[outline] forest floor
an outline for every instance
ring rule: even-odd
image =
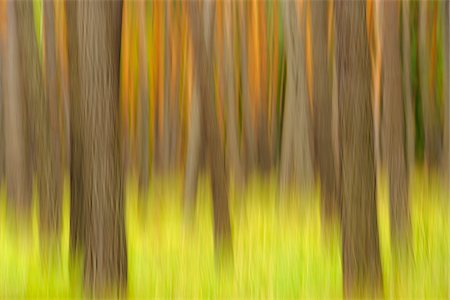
[[[250,180],[246,189],[240,196],[231,188],[231,208],[233,251],[233,262],[218,265],[214,259],[211,196],[207,178],[200,178],[194,220],[188,222],[183,214],[182,193],[182,179],[153,180],[146,206],[139,201],[136,182],[129,179],[127,192],[126,217],[128,252],[128,297],[185,298],[338,298],[342,297],[341,248],[339,225],[322,227],[318,189],[307,194],[290,193],[281,201],[278,196],[275,177],[263,179],[255,178]],[[378,218],[384,289],[384,295],[389,298],[448,298],[450,294],[450,196],[441,180],[426,176],[418,169],[412,177],[410,186],[412,227],[412,246],[411,255],[394,259],[391,250],[389,235],[389,218],[388,193],[385,179],[378,186]],[[21,297],[82,297],[81,273],[78,266],[69,267],[69,188],[66,180],[64,192],[64,207],[62,237],[59,250],[45,257],[40,254],[37,213],[34,207],[31,229],[27,231],[12,230],[7,219],[4,186],[0,194],[0,298]]]

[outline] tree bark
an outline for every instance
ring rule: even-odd
[[[400,3],[390,1],[384,2],[383,19],[383,89],[384,111],[386,122],[386,126],[387,142],[386,147],[390,197],[390,220],[391,238],[394,245],[401,241],[405,241],[409,239],[411,229],[409,205],[408,184],[409,180],[408,171],[407,145],[406,140],[405,99],[402,93],[402,88],[398,83],[402,81],[401,52],[400,35]]]
[[[371,92],[371,70],[367,37],[365,2],[335,2],[336,59],[338,86],[341,177],[343,258],[342,258],[344,294],[349,297],[356,297],[364,295],[378,295],[382,288],[382,275],[379,248],[376,200],[376,175],[375,168]]]
[[[8,2],[6,5],[7,25],[6,38],[4,48],[3,63],[4,69],[3,76],[3,80],[5,91],[5,96],[3,100],[3,120],[5,139],[5,169],[7,186],[8,202],[11,208],[15,210],[14,215],[29,215],[31,208],[31,183],[29,155],[29,133],[27,129],[28,121],[26,98],[26,94],[34,88],[39,88],[37,82],[23,82],[23,68],[28,66],[33,67],[30,63],[31,57],[23,57],[21,51],[27,51],[32,49],[21,49],[20,43],[24,39],[27,32],[26,22],[32,22],[32,19],[28,21],[25,17],[24,13],[19,6],[24,6],[19,2]],[[29,76],[34,79],[37,74],[33,72]]]
[[[315,140],[316,155],[318,163],[321,191],[321,207],[322,213],[325,218],[329,218],[338,215],[339,209],[337,194],[335,166],[332,138],[332,80],[331,65],[328,53],[328,1],[317,1],[311,3],[312,21],[313,61],[313,88]]]
[[[30,94],[28,101],[32,101],[32,111],[36,114],[33,133],[34,133],[35,144],[36,178],[38,183],[39,201],[39,217],[41,234],[46,235],[52,234],[58,237],[61,227],[62,194],[61,151],[59,120],[59,106],[60,102],[58,97],[56,71],[56,52],[54,6],[53,1],[46,1],[44,4],[45,65],[45,93]],[[40,68],[38,54],[38,50],[37,45],[33,47],[36,68]],[[29,3],[27,8],[29,11],[27,17],[33,20],[32,3]],[[34,39],[34,27],[28,28],[30,36],[26,38]],[[43,83],[42,76],[40,78],[38,82]],[[30,98],[38,98],[33,100]]]
[[[256,149],[254,132],[251,120],[250,94],[249,87],[248,61],[247,36],[247,2],[238,3],[238,17],[240,30],[239,34],[240,64],[240,71],[241,81],[240,85],[241,89],[242,121],[243,125],[244,145],[245,169],[246,175],[253,171],[256,163]]]
[[[103,294],[113,288],[120,292],[125,288],[127,280],[127,256],[124,217],[124,186],[119,131],[119,87],[121,20],[121,2],[72,2],[68,1],[69,57],[72,123],[71,128],[71,168],[71,176],[80,176],[71,180],[71,239],[72,249],[81,249],[84,253],[84,282],[88,293]]]
[[[450,14],[449,9],[450,5],[448,1],[443,1],[441,9],[442,12],[441,17],[442,39],[443,45],[443,64],[444,62],[443,71],[443,102],[445,111],[444,116],[444,124],[443,137],[444,141],[443,160],[443,165],[445,169],[444,173],[445,173],[448,179],[450,179],[450,118],[450,87],[449,83],[450,59],[450,28],[449,30],[450,22]]]
[[[170,40],[170,29],[171,25],[170,14],[170,10],[171,2],[167,0],[164,4],[164,72],[164,91],[163,112],[163,125],[162,148],[162,166],[163,172],[167,172],[170,166],[170,146],[171,129],[170,114],[171,92],[170,88],[172,64],[171,54],[170,49],[171,45]]]
[[[139,68],[139,100],[140,108],[138,126],[139,124],[139,187],[141,198],[146,198],[148,194],[149,182],[149,154],[149,93],[148,84],[147,43],[145,15],[146,10],[145,7],[145,2],[136,2],[139,22],[139,55],[140,59]]]
[[[410,47],[411,49],[410,34],[410,5],[409,1],[402,1],[402,27],[403,31],[402,36],[402,40],[403,72],[403,89],[404,93],[406,125],[406,136],[407,158],[407,167],[409,173],[414,169],[415,161],[415,126],[414,107],[412,95],[411,80],[411,73],[410,69],[411,61]]]
[[[435,55],[434,53],[431,53],[429,48],[432,43],[432,30],[430,30],[431,15],[437,7],[435,2],[431,3],[426,1],[419,2],[419,30],[418,34],[419,42],[418,52],[419,56],[420,86],[425,138],[425,158],[427,163],[430,168],[435,168],[439,162],[441,146],[441,129],[438,120],[438,113],[437,109],[435,88],[436,88],[434,76],[431,72],[430,54]]]
[[[199,3],[195,2],[190,4],[190,16],[195,64],[195,84],[199,84],[201,111],[203,123],[206,132],[206,148],[209,161],[209,166],[211,173],[214,218],[214,236],[216,251],[216,255],[225,250],[232,249],[231,236],[231,231],[228,201],[228,179],[225,164],[224,150],[220,136],[215,106],[213,78],[212,50],[214,34],[215,16],[215,2],[209,2]]]
[[[309,128],[309,110],[307,96],[306,74],[304,41],[305,37],[304,24],[304,18],[299,18],[297,14],[296,2],[283,2],[285,43],[287,66],[286,92],[284,109],[281,156],[280,175],[280,186],[282,193],[291,180],[299,184],[300,188],[307,188],[312,185],[313,177],[313,170],[310,143]]]
[[[222,62],[221,77],[224,101],[226,102],[226,132],[227,136],[226,143],[228,155],[230,163],[230,169],[233,179],[236,184],[242,184],[243,174],[239,148],[238,129],[238,113],[236,105],[236,95],[234,69],[234,45],[233,41],[234,25],[233,21],[235,4],[231,2],[223,2],[223,22],[222,26],[223,32],[223,48],[222,53],[223,57],[220,61]]]

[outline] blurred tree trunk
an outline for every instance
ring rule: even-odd
[[[24,81],[24,74],[31,76],[26,79],[34,79],[35,73],[28,74],[23,72],[23,68],[28,66],[33,67],[30,63],[31,57],[23,57],[21,53],[30,49],[21,49],[20,42],[26,42],[23,40],[27,33],[26,23],[30,22],[32,26],[33,19],[27,20],[24,15],[23,11],[16,6],[24,5],[19,2],[6,2],[6,8],[7,24],[5,44],[4,43],[3,64],[4,68],[3,75],[4,90],[3,109],[3,122],[5,138],[5,169],[7,186],[8,202],[12,209],[16,210],[14,215],[29,215],[31,208],[31,168],[29,158],[30,143],[28,133],[28,118],[26,100],[26,92],[39,91],[39,86],[38,82],[32,81]],[[40,69],[30,69],[36,71]],[[32,88],[38,88],[33,91]]]
[[[441,17],[442,38],[443,46],[443,61],[444,65],[443,70],[443,106],[445,110],[444,117],[444,133],[443,137],[444,141],[443,159],[445,171],[448,180],[450,177],[450,110],[450,84],[449,80],[450,62],[450,28],[450,10],[449,12],[450,5],[449,1],[443,1],[441,9],[442,14]]]
[[[425,140],[425,157],[428,167],[435,168],[439,162],[441,147],[441,130],[438,119],[439,115],[436,100],[436,88],[434,71],[432,59],[436,57],[435,48],[433,44],[435,41],[433,36],[436,30],[431,27],[437,25],[431,22],[436,22],[434,14],[436,13],[437,5],[435,2],[421,1],[419,4],[419,30],[418,34],[419,44],[418,49],[419,59],[420,81],[422,108],[424,126]]]
[[[195,207],[195,203],[198,179],[200,168],[200,162],[201,148],[205,147],[202,141],[202,133],[203,119],[201,111],[200,95],[198,89],[198,83],[194,83],[193,89],[192,102],[190,112],[187,147],[184,190],[185,211],[188,215],[192,215]]]
[[[309,131],[309,110],[307,96],[306,67],[305,62],[305,42],[304,17],[297,16],[297,11],[296,2],[283,2],[284,24],[284,32],[287,67],[287,76],[283,123],[280,174],[280,186],[282,193],[293,178],[300,186],[300,188],[307,188],[311,186],[313,179],[313,167],[311,153]]]
[[[336,58],[338,88],[341,173],[342,220],[343,256],[342,261],[343,271],[344,293],[346,297],[377,296],[382,289],[382,275],[379,248],[376,200],[376,177],[374,155],[373,127],[371,93],[371,70],[366,25],[366,13],[365,2],[335,2]]]
[[[78,35],[77,7],[78,3],[74,1],[66,1],[67,25],[68,45],[69,84],[69,96],[71,100],[69,103],[70,126],[70,179],[70,250],[72,258],[78,255],[83,246],[86,233],[84,218],[88,219],[85,203],[85,190],[83,178],[83,161],[84,151],[82,126],[85,122],[81,104],[81,92],[80,73],[78,61],[79,44]],[[72,99],[78,99],[76,102]]]
[[[36,177],[39,195],[39,212],[40,230],[43,235],[54,234],[58,236],[61,228],[62,192],[62,183],[59,118],[59,102],[56,72],[56,51],[54,5],[53,1],[47,1],[43,4],[44,8],[43,12],[45,31],[44,29],[45,41],[45,95],[42,85],[37,92],[30,91],[31,93],[27,95],[28,102],[35,115],[29,120],[34,120],[33,125],[33,135],[35,142]],[[27,5],[23,9],[26,13],[25,18],[30,20],[27,29],[28,33],[26,39],[27,43],[33,43],[34,45],[28,49],[34,51],[31,53],[24,53],[25,56],[29,56],[34,58],[32,63],[34,66],[37,77],[29,80],[36,80],[39,84],[44,84],[39,62],[39,54],[35,36],[34,37],[33,14],[33,7],[31,1],[23,5]],[[22,48],[26,48],[25,44]]]
[[[336,182],[335,164],[333,151],[332,134],[332,74],[331,69],[332,65],[328,55],[328,1],[317,1],[311,3],[312,21],[313,61],[313,87],[315,143],[316,155],[318,163],[321,191],[321,207],[323,216],[327,218],[338,215],[339,211]]]
[[[411,84],[411,73],[410,69],[411,61],[410,47],[411,49],[410,34],[410,5],[409,1],[402,1],[402,43],[403,73],[403,82],[404,100],[406,128],[407,165],[407,169],[409,173],[414,169],[415,161],[415,124],[414,109]]]
[[[249,79],[248,65],[247,30],[247,2],[237,3],[238,7],[238,17],[240,30],[239,34],[240,64],[240,74],[241,80],[240,84],[241,90],[242,120],[242,127],[244,138],[244,163],[246,176],[254,169],[256,162],[256,147],[253,126],[251,120],[251,106],[250,102]]]
[[[201,113],[206,136],[206,148],[209,161],[209,166],[211,175],[214,217],[214,236],[216,251],[216,256],[223,250],[231,249],[232,245],[231,240],[231,231],[228,201],[228,178],[225,165],[225,155],[219,131],[215,105],[212,56],[213,57],[215,14],[215,2],[204,2],[202,3],[194,2],[190,4],[190,20],[191,24],[195,66],[195,84],[199,85]]]
[[[448,186],[450,189],[450,3],[446,2],[447,4],[446,25],[447,30],[446,49],[445,51],[447,60],[447,71],[446,69],[447,83],[448,83],[447,88],[447,124],[446,129],[447,127],[447,136],[446,134],[447,142],[447,151],[446,155],[448,155],[448,160],[447,164],[448,168],[448,173],[449,182]]]
[[[162,156],[162,166],[163,172],[168,171],[170,164],[170,152],[171,123],[170,119],[171,111],[170,113],[171,93],[170,86],[171,78],[172,62],[170,49],[171,45],[170,40],[170,32],[171,22],[170,15],[171,1],[165,1],[164,6],[164,88],[163,111],[163,123],[162,150],[161,149]]]
[[[84,254],[84,280],[88,293],[103,294],[111,288],[118,288],[118,292],[124,291],[127,280],[127,256],[124,217],[124,184],[121,158],[119,112],[119,61],[121,29],[121,2],[68,2],[69,63],[71,79],[71,99],[79,99],[71,102],[72,122],[71,128],[72,168],[71,176],[80,176],[71,180],[71,230],[71,243],[74,250],[82,249]]]
[[[257,96],[258,107],[257,114],[257,130],[258,134],[257,141],[258,163],[260,172],[267,174],[270,169],[269,133],[269,121],[268,116],[269,110],[268,93],[269,89],[268,72],[268,62],[267,23],[267,11],[265,6],[254,0],[253,2],[254,10],[253,16],[256,20],[253,21],[257,29],[256,42],[258,56],[255,57],[258,59],[257,64],[257,78],[259,78]]]
[[[388,170],[390,198],[390,216],[391,240],[395,243],[401,240],[408,240],[410,235],[411,228],[409,207],[408,184],[409,180],[408,171],[408,164],[406,136],[406,110],[405,99],[402,93],[402,88],[399,84],[402,80],[401,52],[400,35],[400,3],[392,1],[383,2],[384,7],[383,12],[383,87],[384,112],[386,121],[386,132],[387,136],[386,141],[386,159]]]
[[[270,14],[269,39],[269,44],[274,46],[269,47],[269,59],[270,63],[269,80],[269,101],[268,105],[269,109],[269,145],[270,161],[272,170],[277,166],[279,155],[278,151],[279,149],[279,119],[278,108],[281,101],[279,100],[283,85],[282,79],[283,77],[280,66],[282,66],[280,52],[282,53],[281,45],[279,41],[280,32],[279,31],[279,17],[278,13],[279,11],[278,2],[271,2],[271,9],[269,9]]]
[[[137,7],[139,32],[139,54],[140,60],[138,68],[139,68],[139,98],[140,110],[138,118],[139,154],[139,185],[140,197],[145,199],[148,195],[149,181],[149,154],[149,107],[148,70],[147,55],[148,57],[147,44],[146,17],[146,6],[144,1],[136,3]]]
[[[224,101],[226,102],[226,132],[227,136],[226,140],[231,172],[234,182],[238,185],[242,185],[243,177],[240,153],[239,149],[238,128],[238,111],[236,105],[237,94],[235,87],[234,58],[234,45],[233,37],[235,25],[234,24],[234,11],[236,4],[232,2],[225,1],[223,4],[223,22],[222,26],[223,30],[223,58],[220,60],[222,63],[221,77]]]

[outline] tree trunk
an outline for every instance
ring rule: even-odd
[[[192,215],[195,207],[195,203],[200,163],[201,148],[205,146],[202,142],[202,127],[203,123],[201,109],[200,97],[198,89],[199,89],[198,84],[194,84],[193,89],[192,101],[189,122],[187,152],[185,174],[184,193],[185,211],[188,215]]]
[[[411,63],[410,44],[410,5],[409,1],[402,1],[402,28],[403,30],[402,35],[403,77],[404,105],[405,109],[406,133],[407,161],[407,167],[409,173],[414,169],[415,161],[415,124],[414,109],[411,86],[411,74],[410,67]]]
[[[448,155],[448,162],[447,160],[448,166],[448,186],[450,189],[450,4],[447,2],[446,26],[447,30],[446,51],[445,50],[447,61],[447,74],[446,72],[448,82],[447,89],[447,113],[446,111],[447,119],[447,136],[446,134],[447,142],[447,150],[446,155]]]
[[[336,45],[336,59],[338,87],[341,175],[342,219],[343,256],[342,260],[344,289],[344,294],[349,297],[356,297],[364,295],[378,295],[382,288],[382,278],[378,236],[376,197],[376,174],[375,170],[371,91],[371,71],[366,25],[365,2],[335,2],[335,29],[337,34]]]
[[[299,27],[299,19],[297,13],[296,2],[283,2],[285,43],[287,66],[287,76],[283,123],[280,175],[280,188],[283,193],[292,178],[302,188],[307,188],[311,186],[313,179],[313,169],[310,145],[309,126],[309,112],[307,94],[305,55],[304,41],[305,35],[304,26],[304,18],[300,18],[301,22]]]
[[[164,4],[164,72],[164,87],[163,110],[163,134],[161,144],[162,142],[162,166],[163,172],[167,172],[169,168],[170,164],[170,146],[171,129],[170,114],[171,92],[170,88],[172,64],[170,48],[171,47],[170,38],[170,28],[171,24],[170,13],[171,2],[167,0]]]
[[[436,3],[432,3],[425,1],[419,2],[419,30],[418,34],[419,42],[418,52],[419,56],[420,83],[425,139],[425,158],[429,167],[436,168],[439,161],[441,142],[441,129],[439,125],[436,99],[435,84],[435,77],[432,73],[430,54],[435,55],[434,53],[430,53],[430,47],[432,43],[432,30],[430,30],[430,25],[432,14],[436,8]]]
[[[234,51],[233,34],[234,24],[233,20],[234,16],[233,12],[236,4],[229,2],[223,2],[223,22],[222,26],[223,30],[223,58],[220,60],[222,63],[221,77],[224,101],[226,102],[226,132],[227,136],[226,140],[231,172],[234,182],[239,185],[242,184],[243,177],[239,147],[238,130],[238,111],[236,105],[237,94],[235,89],[234,56]]]
[[[193,44],[195,64],[195,84],[199,84],[201,111],[203,123],[206,133],[206,148],[209,161],[209,166],[211,175],[214,217],[214,236],[216,251],[216,256],[223,250],[231,249],[232,245],[231,240],[231,231],[228,201],[228,178],[225,166],[224,150],[220,136],[215,106],[213,78],[212,50],[214,34],[215,16],[215,2],[209,2],[199,3],[195,2],[190,4],[190,18],[192,30]]]
[[[238,15],[240,31],[239,33],[240,51],[240,71],[241,81],[240,85],[241,89],[242,119],[243,126],[244,144],[245,169],[246,175],[254,170],[256,162],[256,147],[253,126],[251,120],[251,111],[249,83],[247,45],[247,2],[237,3],[238,7]]]
[[[321,191],[321,207],[323,216],[329,218],[338,214],[339,212],[338,200],[336,190],[336,178],[332,139],[332,80],[331,65],[328,53],[328,45],[327,41],[328,35],[328,1],[317,1],[311,3],[312,21],[313,61],[313,91],[314,111],[315,143],[316,155],[318,163]]]
[[[39,195],[39,221],[41,233],[45,235],[53,234],[58,236],[61,228],[62,193],[61,152],[60,148],[59,111],[59,102],[56,72],[56,51],[55,30],[54,5],[53,1],[47,1],[44,3],[45,47],[45,96],[43,92],[29,94],[27,97],[30,107],[35,114],[33,125],[34,129],[36,172],[36,176]],[[30,80],[38,80],[42,85],[43,81],[39,61],[37,43],[34,43],[32,57],[34,57],[35,73],[39,74],[39,78],[28,79]],[[32,3],[28,3],[26,8],[28,11],[27,17],[31,20],[27,30],[29,36],[26,38],[36,41],[34,34]]]
[[[450,5],[448,1],[442,2],[441,29],[442,27],[443,56],[444,63],[443,70],[443,102],[445,111],[444,116],[444,122],[443,137],[444,141],[443,160],[443,165],[445,169],[445,173],[448,179],[450,179],[450,118],[450,87],[449,83],[450,59],[450,28],[449,30],[450,22],[450,14],[449,9]]]
[[[70,99],[69,103],[70,125],[69,123],[70,141],[70,215],[70,250],[72,258],[76,257],[84,246],[85,232],[85,227],[84,218],[87,218],[84,200],[85,189],[83,179],[83,152],[84,152],[82,139],[83,137],[82,126],[84,123],[84,116],[81,105],[80,74],[78,60],[78,48],[77,7],[78,2],[72,1],[66,1],[67,24],[68,44],[69,86],[69,95]],[[80,99],[75,101],[71,99]]]
[[[391,238],[395,245],[399,240],[408,240],[411,229],[408,194],[408,181],[407,153],[406,134],[405,109],[404,98],[402,94],[402,88],[399,84],[402,80],[401,56],[400,50],[401,46],[400,41],[400,3],[390,1],[384,2],[383,19],[383,89],[384,111],[386,122],[386,158],[388,170],[390,198],[390,218]]]
[[[25,17],[24,12],[17,6],[24,6],[19,2],[6,2],[7,27],[2,66],[4,66],[3,81],[5,89],[3,103],[3,120],[5,139],[5,169],[7,186],[8,202],[12,209],[16,210],[14,215],[29,214],[31,209],[31,183],[29,155],[29,143],[27,126],[28,122],[27,109],[25,98],[26,92],[30,91],[33,87],[37,87],[38,82],[23,82],[23,67],[31,66],[30,61],[32,57],[23,57],[20,50],[26,51],[31,49],[22,49],[18,42],[22,41],[28,30],[25,26],[25,22],[32,22],[32,18],[28,21]],[[30,76],[37,75],[33,72]]]
[[[69,61],[71,86],[71,110],[72,114],[71,139],[71,176],[80,176],[71,179],[71,239],[72,249],[81,249],[84,253],[84,281],[88,293],[102,294],[115,287],[121,292],[127,281],[127,256],[124,217],[124,186],[119,131],[119,62],[121,27],[121,2],[68,2]]]
[[[139,187],[141,198],[146,198],[148,194],[149,180],[149,132],[149,98],[148,81],[147,46],[145,14],[146,11],[145,6],[145,2],[136,2],[139,22],[139,54],[140,60],[139,67],[139,100],[140,108],[138,125],[139,127]]]

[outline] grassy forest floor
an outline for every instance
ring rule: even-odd
[[[202,298],[232,297],[250,298],[317,298],[342,297],[341,245],[338,225],[324,229],[320,217],[319,196],[318,189],[308,194],[291,193],[279,203],[275,178],[250,180],[248,187],[241,197],[231,196],[231,209],[233,244],[233,263],[218,266],[215,262],[213,250],[212,213],[210,191],[207,179],[203,178],[199,182],[197,205],[195,221],[186,222],[182,208],[182,179],[152,181],[148,204],[145,208],[138,202],[136,182],[132,180],[128,182],[126,213],[128,252],[128,297],[179,297]],[[380,242],[385,296],[409,298],[415,297],[446,298],[450,297],[450,195],[445,190],[441,180],[429,178],[418,169],[411,178],[412,222],[413,229],[412,256],[394,260],[390,250],[388,193],[385,179],[379,184],[378,211]],[[59,254],[53,252],[45,258],[40,254],[37,213],[34,207],[30,231],[13,231],[7,217],[5,199],[5,188],[0,190],[0,298],[16,296],[35,297],[63,297],[82,296],[81,272],[77,266],[69,267],[69,191],[67,180],[64,190],[64,207],[62,236]],[[230,195],[236,195],[232,187]]]

